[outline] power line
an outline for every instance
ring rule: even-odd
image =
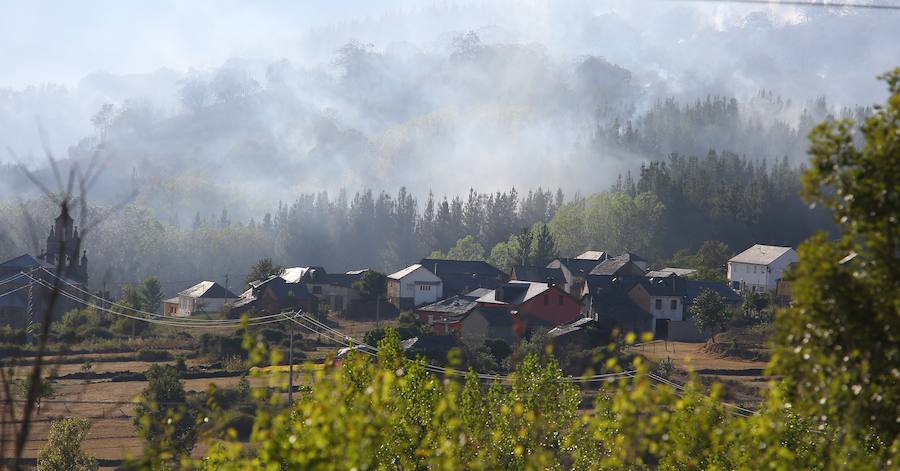
[[[900,10],[900,5],[888,4],[870,4],[839,2],[814,2],[798,0],[663,0],[665,1],[681,3],[720,3],[722,4],[729,3],[774,6],[791,6],[814,7],[823,7],[876,10],[891,10],[896,11]]]

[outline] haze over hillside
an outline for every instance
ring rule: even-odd
[[[214,201],[242,220],[302,192],[408,187],[415,194],[464,194],[470,186],[483,190],[564,186],[586,194],[608,187],[618,175],[673,152],[704,155],[709,149],[730,150],[754,159],[803,161],[807,128],[830,114],[859,114],[853,107],[878,101],[884,93],[873,78],[900,59],[900,47],[892,20],[878,13],[824,8],[728,6],[665,2],[539,2],[453,2],[424,6],[412,1],[377,7],[362,1],[309,14],[290,2],[262,5],[206,3],[173,6],[177,19],[160,10],[102,1],[87,8],[39,3],[6,5],[18,24],[1,20],[10,49],[0,57],[0,65],[9,71],[0,90],[0,141],[18,160],[47,180],[38,120],[54,155],[83,163],[96,154],[107,166],[91,193],[98,202],[116,202],[133,187],[141,192],[138,200],[169,220],[179,213],[187,221],[203,201]],[[23,196],[36,191],[15,169],[4,170],[0,197]],[[18,34],[26,26],[63,32],[79,41],[68,42]],[[621,145],[633,129],[640,145]],[[711,96],[721,96],[723,101],[703,104]]]

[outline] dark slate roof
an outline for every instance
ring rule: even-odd
[[[316,279],[315,283],[323,283],[337,286],[348,287],[352,287],[353,283],[361,279],[367,270],[356,270],[358,271],[338,274],[326,274],[321,276],[321,279]]]
[[[740,303],[742,300],[741,296],[725,284],[723,283],[705,281],[691,280],[686,280],[686,290],[687,302],[690,303],[705,290],[709,289],[721,295],[727,303]]]
[[[475,310],[478,312],[485,318],[489,325],[497,327],[502,326],[508,327],[514,325],[514,320],[506,308],[499,307],[492,307],[480,306]]]
[[[621,259],[634,262],[646,262],[647,260],[636,254],[631,252],[626,252],[614,258]]]
[[[586,282],[590,295],[597,296],[598,292],[603,292],[612,290],[619,291],[624,293],[630,290],[636,284],[641,282],[644,277],[636,276],[595,275],[590,275],[586,278]]]
[[[297,301],[302,301],[316,299],[308,290],[304,283],[295,283],[277,282],[267,284],[266,288],[271,289],[280,301],[285,301],[291,293]]]
[[[8,260],[0,264],[0,270],[18,270],[34,268],[39,266],[52,267],[52,266],[44,262],[38,260],[29,254],[24,254]]]
[[[512,271],[515,279],[521,281],[529,281],[546,283],[549,279],[557,283],[564,283],[565,279],[562,270],[559,268],[532,267],[516,266]]]
[[[616,258],[606,260],[596,266],[590,273],[592,275],[614,275],[639,276],[644,274],[643,270],[628,259],[616,257]]]
[[[470,312],[477,306],[477,302],[472,298],[468,296],[463,296],[457,295],[416,309],[417,313],[419,311],[427,313],[437,313],[446,314],[452,316],[462,316]]]
[[[436,275],[443,283],[443,291],[445,295],[462,293],[476,288],[488,288],[492,289],[507,279],[507,274],[501,270],[483,261],[466,261],[434,259],[426,258],[421,260],[419,264]]]
[[[596,260],[572,258],[559,258],[547,265],[549,267],[557,262],[565,266],[572,272],[574,276],[583,277],[587,276],[590,272],[602,262],[600,260]]]
[[[657,277],[646,277],[640,280],[640,284],[644,287],[651,296],[660,297],[681,297],[686,296],[687,292],[686,287],[686,280],[675,275],[671,275],[663,278]]]

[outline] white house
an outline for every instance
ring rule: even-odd
[[[192,287],[178,293],[178,304],[175,317],[186,317],[199,312],[216,312],[221,311],[226,304],[234,301],[239,297],[214,281],[204,281],[197,284]]]
[[[797,255],[793,248],[789,247],[772,246],[756,244],[729,260],[727,268],[727,278],[731,287],[736,290],[748,290],[762,292],[772,292],[776,290],[777,282],[782,278],[784,270],[797,261]]]
[[[443,297],[443,282],[436,275],[420,264],[414,264],[387,277],[387,294],[389,301],[400,309],[410,309],[428,303],[432,303]]]

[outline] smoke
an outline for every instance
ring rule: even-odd
[[[616,176],[657,155],[628,151],[598,141],[598,129],[639,118],[667,96],[686,102],[716,94],[740,99],[744,118],[764,125],[758,140],[766,139],[767,120],[798,127],[804,104],[824,95],[833,108],[883,100],[884,91],[873,77],[900,63],[900,37],[893,14],[807,8],[699,5],[655,1],[533,2],[447,3],[423,7],[417,2],[398,2],[386,8],[361,1],[313,10],[294,2],[257,4],[210,2],[158,4],[149,10],[118,2],[84,5],[10,4],[1,26],[16,51],[0,56],[8,88],[0,90],[0,144],[13,149],[30,169],[41,168],[36,118],[46,127],[54,153],[80,163],[99,153],[108,164],[93,196],[101,201],[116,201],[133,186],[141,191],[138,203],[153,208],[166,223],[185,224],[198,212],[209,216],[227,207],[235,219],[257,218],[279,200],[290,201],[299,193],[407,186],[413,193],[464,194],[470,186],[485,191],[543,186],[587,193],[607,188]],[[763,88],[790,101],[774,108],[754,99]],[[0,199],[27,190],[7,172]],[[26,40],[22,24],[46,34]],[[728,145],[712,135],[700,148]]]

